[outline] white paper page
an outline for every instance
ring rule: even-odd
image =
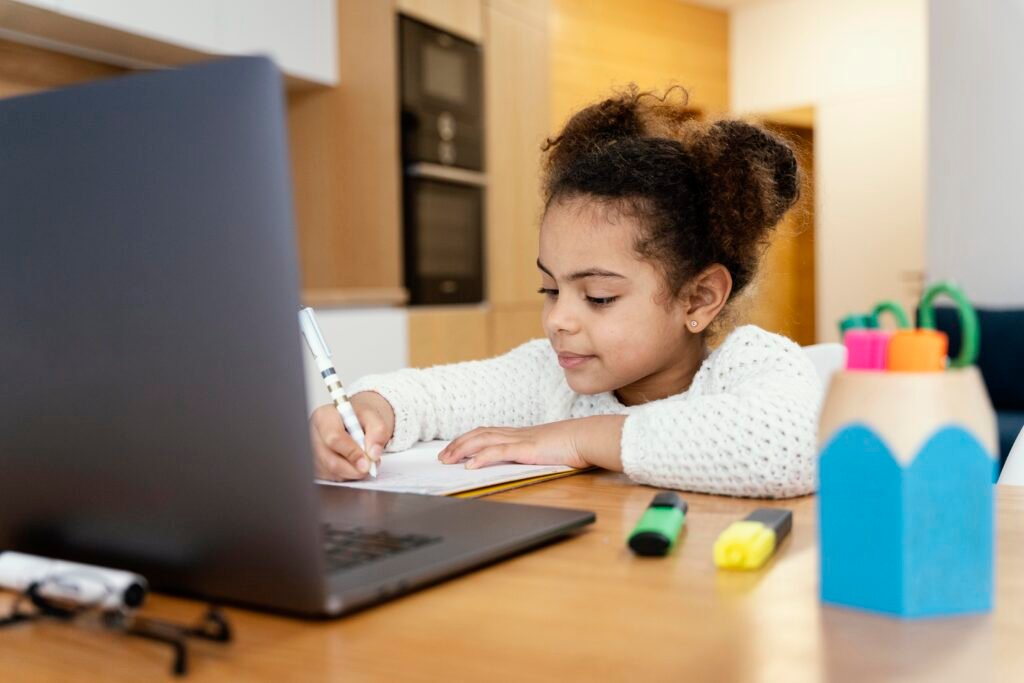
[[[566,466],[506,464],[488,466],[475,470],[466,470],[464,463],[444,464],[437,459],[437,455],[449,441],[431,441],[419,443],[406,451],[383,454],[378,478],[347,482],[317,480],[319,483],[376,490],[437,495],[446,495],[511,481],[537,476],[568,471],[574,469]]]

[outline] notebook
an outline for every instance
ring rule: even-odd
[[[443,464],[437,458],[437,454],[450,442],[446,441],[421,442],[404,451],[384,454],[377,479],[346,482],[316,480],[320,483],[355,488],[385,491],[434,495],[457,495],[461,497],[475,497],[555,478],[571,475],[581,471],[567,466],[547,465],[498,464],[473,470],[466,469],[463,463],[453,464]]]

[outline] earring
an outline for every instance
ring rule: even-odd
[[[698,321],[695,320],[691,320],[690,322],[690,326],[694,328],[696,328],[698,325]]]

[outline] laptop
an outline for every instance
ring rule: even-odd
[[[0,102],[0,548],[137,571],[159,589],[304,615],[340,615],[565,536],[594,521],[592,512],[315,485],[305,404],[297,268],[281,78],[270,60],[238,57],[182,69],[133,75]]]

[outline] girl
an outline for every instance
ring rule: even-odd
[[[364,453],[348,435],[334,406],[319,407],[310,418],[318,475],[338,479],[362,478],[384,450],[403,450],[418,440],[455,439],[439,454],[441,461],[476,468],[499,462],[601,467],[626,473],[635,481],[657,487],[753,497],[786,497],[810,493],[814,488],[816,421],[822,391],[815,369],[794,342],[750,325],[736,329],[710,354],[707,339],[729,303],[751,283],[770,232],[798,197],[800,178],[794,153],[784,141],[762,128],[733,119],[707,123],[688,119],[685,103],[631,89],[582,110],[569,120],[561,134],[545,143],[544,207],[537,260],[546,340],[534,340],[496,358],[366,377],[352,385],[352,402],[367,435]]]

